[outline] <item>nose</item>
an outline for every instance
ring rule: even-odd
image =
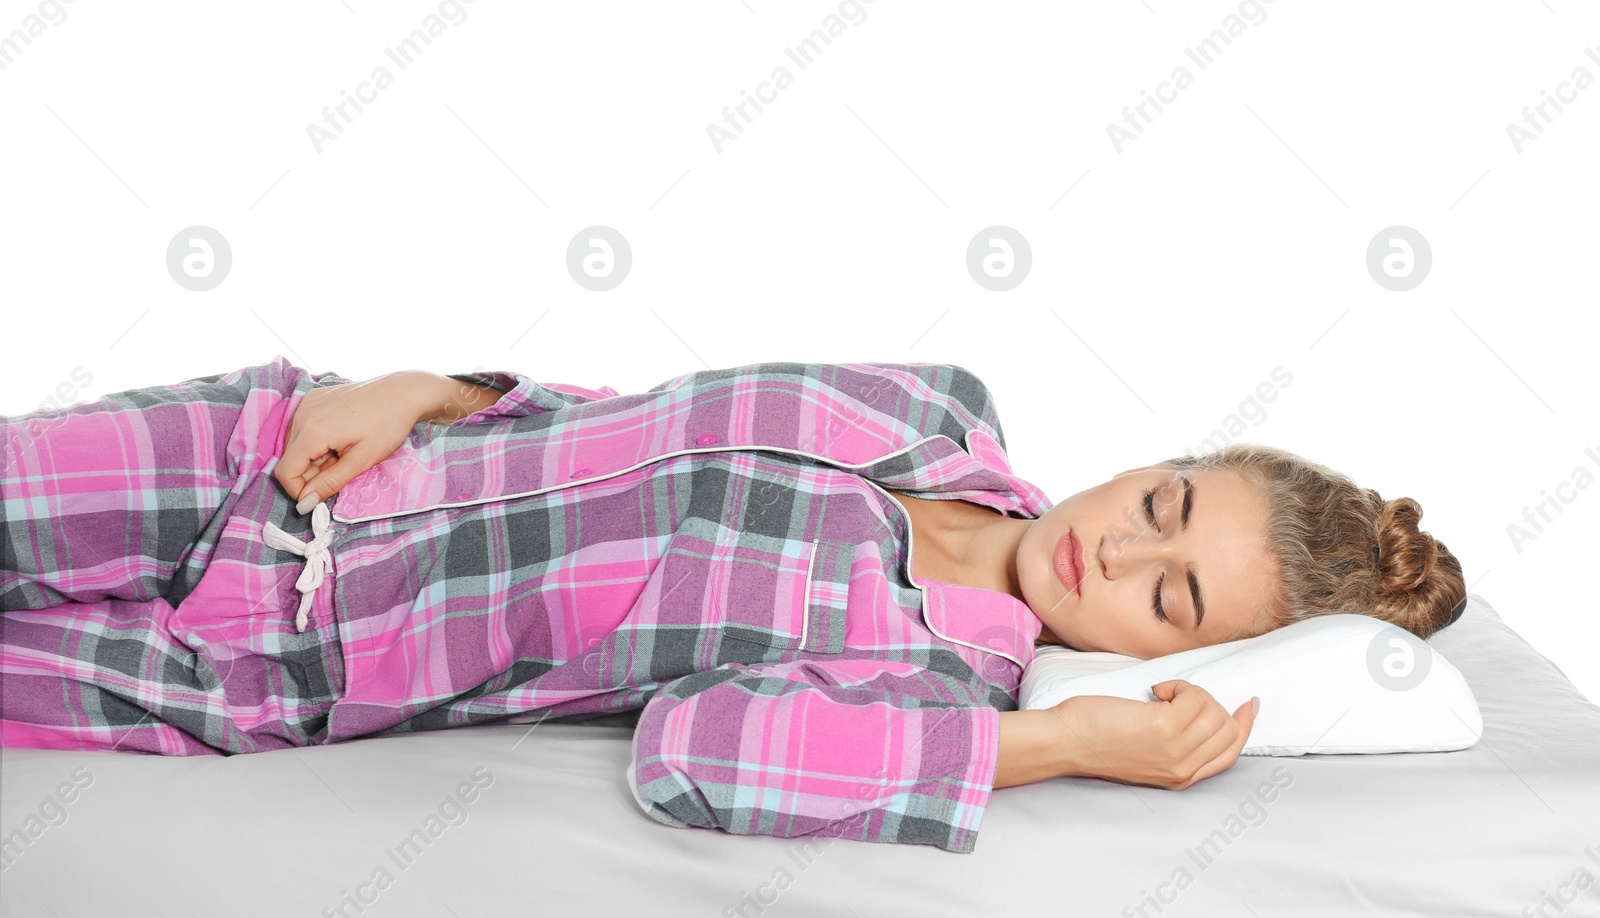
[[[1105,534],[1093,556],[1101,566],[1103,576],[1108,580],[1115,580],[1171,555],[1175,549],[1169,540],[1158,537],[1153,531],[1147,532],[1121,530],[1114,527]]]

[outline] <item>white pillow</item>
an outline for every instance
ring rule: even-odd
[[[1262,705],[1242,755],[1293,756],[1309,753],[1330,754],[1450,751],[1472,747],[1482,736],[1482,717],[1475,698],[1461,673],[1430,645],[1407,630],[1364,614],[1337,614],[1318,617],[1247,639],[1212,645],[1145,660],[1117,653],[1076,651],[1054,645],[1040,645],[1025,672],[1019,692],[1020,709],[1047,708],[1077,695],[1105,695],[1140,701],[1156,701],[1150,686],[1172,679],[1184,679],[1205,689],[1230,713],[1257,695]]]

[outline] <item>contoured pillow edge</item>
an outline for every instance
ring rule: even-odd
[[[1241,755],[1365,754],[1456,751],[1476,744],[1482,736],[1482,717],[1475,696],[1457,668],[1427,642],[1399,627],[1359,613],[1322,616],[1245,640],[1217,644],[1146,660],[1122,654],[1074,651],[1051,645],[1037,647],[1034,661],[1026,668],[1019,692],[1019,709],[1046,708],[1077,695],[1106,695],[1138,701],[1153,701],[1152,684],[1182,678],[1205,689],[1230,712],[1256,694],[1263,705]]]

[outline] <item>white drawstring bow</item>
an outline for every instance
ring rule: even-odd
[[[294,586],[302,594],[295,622],[297,632],[304,632],[314,592],[320,587],[326,574],[333,570],[329,548],[332,538],[328,505],[319,499],[312,513],[312,526],[313,538],[308,541],[299,540],[271,522],[264,524],[264,541],[268,546],[306,557],[307,561]]]

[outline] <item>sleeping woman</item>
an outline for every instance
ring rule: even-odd
[[[279,356],[264,364],[0,421],[0,746],[185,755],[259,752],[461,726],[538,723],[627,713],[636,718],[627,781],[643,814],[666,825],[788,837],[814,834],[970,852],[993,790],[1070,774],[1179,790],[1233,765],[1255,721],[1251,703],[1229,713],[1201,687],[1178,679],[1155,686],[1152,702],[1082,695],[1045,710],[1017,710],[1020,679],[1040,643],[1147,658],[1254,636],[1321,614],[1375,615],[1425,638],[1456,620],[1466,603],[1461,566],[1443,544],[1418,529],[1421,508],[1409,498],[1390,500],[1282,449],[1243,444],[1130,469],[1057,503],[1011,469],[993,395],[971,371],[949,364],[767,362],[684,374],[637,394],[536,381],[512,370],[444,376],[408,369],[361,382],[302,370]]]

